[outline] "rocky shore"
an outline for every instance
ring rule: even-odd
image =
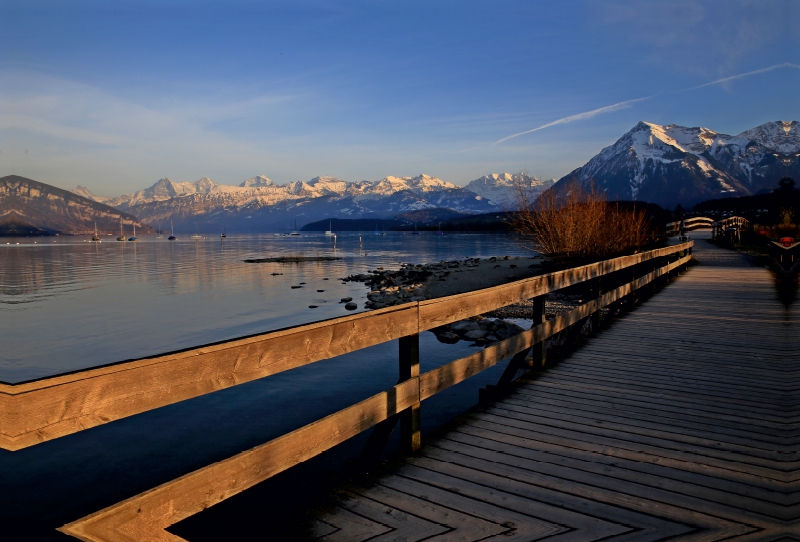
[[[423,265],[403,264],[397,270],[376,269],[368,273],[352,275],[341,279],[346,282],[362,282],[371,288],[365,308],[377,309],[409,302],[426,300],[490,287],[542,274],[542,260],[538,258],[514,258],[505,256],[484,259],[478,258],[444,261]],[[522,327],[505,319],[510,318],[530,319],[532,308],[529,304],[517,304],[494,311],[484,316],[478,316],[457,322],[432,330],[441,342],[454,343],[460,340],[470,341],[477,346],[489,344],[505,339],[523,331]]]

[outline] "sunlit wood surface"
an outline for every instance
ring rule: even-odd
[[[390,475],[374,478],[368,485],[344,487],[329,506],[318,509],[310,527],[321,541],[456,540],[556,540],[560,541],[731,540],[800,540],[800,334],[796,307],[786,308],[778,299],[771,274],[735,254],[698,241],[694,253],[702,265],[691,268],[668,287],[599,334],[568,359],[535,380],[523,383],[511,396],[465,416],[443,437],[426,441],[423,450]]]

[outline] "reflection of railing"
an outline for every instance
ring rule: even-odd
[[[543,275],[487,289],[348,316],[153,358],[139,360],[18,385],[0,385],[0,447],[16,450],[111,421],[395,339],[399,339],[400,361],[400,382],[392,388],[260,446],[201,469],[63,527],[63,531],[86,540],[181,540],[163,529],[322,452],[377,424],[369,442],[386,439],[399,418],[403,445],[411,451],[420,447],[420,402],[511,356],[503,381],[520,369],[532,347],[535,362],[544,362],[544,340],[591,317],[599,319],[600,310],[673,273],[690,261],[692,242]],[[419,332],[533,298],[534,302],[532,329],[423,374],[419,373]],[[544,296],[550,292],[579,284],[592,290],[593,299],[570,312],[545,321]]]

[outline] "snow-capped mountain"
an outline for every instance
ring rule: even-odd
[[[423,174],[415,177],[401,177],[389,176],[377,181],[347,182],[332,176],[320,176],[307,181],[295,181],[280,186],[265,176],[253,177],[236,186],[218,184],[205,177],[195,182],[177,183],[165,177],[149,188],[114,198],[102,198],[94,195],[84,187],[75,188],[85,197],[104,202],[132,213],[151,224],[165,224],[172,220],[177,228],[197,222],[199,226],[214,230],[227,223],[230,231],[247,231],[282,230],[287,224],[293,228],[295,217],[299,226],[325,217],[342,218],[387,218],[403,212],[442,208],[469,214],[494,212],[503,208],[491,199],[435,177]],[[500,174],[493,177],[500,179],[512,178],[511,174]]]
[[[465,186],[466,189],[505,207],[513,207],[516,201],[514,195],[515,185],[520,184],[527,189],[531,190],[531,195],[536,196],[554,184],[556,180],[540,180],[522,172],[517,174],[504,173],[486,175],[472,181]]]
[[[162,178],[152,186],[134,193],[115,197],[96,196],[86,188],[79,185],[72,192],[92,200],[112,206],[122,210],[127,210],[136,205],[157,201],[164,201],[176,197],[198,194],[208,194],[216,188],[222,186],[205,177],[193,182],[175,182],[168,178]],[[271,183],[266,177],[256,177],[260,180],[265,179]],[[255,180],[250,178],[246,183]]]
[[[701,127],[690,128],[673,125],[663,126],[641,121],[613,145],[605,148],[585,165],[568,174],[559,181],[578,179],[585,184],[592,183],[605,191],[610,199],[635,200],[647,201],[670,207],[677,204],[690,205],[705,199],[711,199],[729,195],[736,196],[753,194],[761,190],[774,188],[782,176],[800,177],[800,125],[797,121],[778,121],[767,123],[734,136],[723,134]]]

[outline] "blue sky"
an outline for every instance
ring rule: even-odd
[[[703,127],[732,135],[770,120],[800,120],[800,1],[646,1],[632,0],[537,2],[373,2],[48,2],[4,0],[0,6],[0,175],[18,174],[69,189],[80,183],[98,194],[113,195],[144,188],[164,176],[188,182],[204,176],[229,185],[261,173],[280,183],[330,174],[350,181],[427,173],[461,185],[486,173],[527,171],[538,176],[559,178],[585,162],[640,121]],[[548,127],[508,139],[504,138],[553,123]]]

